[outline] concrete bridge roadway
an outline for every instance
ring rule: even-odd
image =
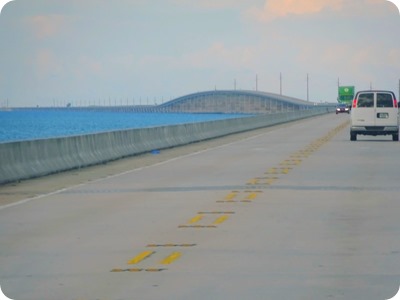
[[[399,156],[400,144],[390,141],[391,137],[362,137],[356,142],[349,142],[348,116],[331,114],[269,129],[253,137],[183,156],[148,167],[138,169],[112,177],[69,188],[0,209],[0,284],[4,293],[11,299],[59,300],[186,299],[321,299],[384,300],[394,296],[400,286]]]

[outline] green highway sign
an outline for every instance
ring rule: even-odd
[[[350,104],[354,97],[355,86],[339,86],[338,91],[338,101],[339,103],[343,103]]]

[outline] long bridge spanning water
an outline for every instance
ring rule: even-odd
[[[292,111],[305,109],[315,104],[298,99],[265,92],[250,91],[225,90],[227,91],[210,91],[200,92],[177,98],[159,106],[159,108],[171,111],[200,112],[213,112],[234,113],[238,112],[259,113],[269,113],[285,111]]]
[[[295,98],[266,92],[256,91],[234,90],[214,90],[212,91],[206,91],[189,94],[172,100],[159,105],[132,105],[108,106],[71,107],[71,109],[83,109],[134,112],[173,112],[196,113],[240,113],[265,114],[281,112],[305,110],[315,106],[316,103]]]

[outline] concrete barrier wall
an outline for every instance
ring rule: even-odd
[[[230,134],[292,121],[322,114],[329,112],[333,108],[316,108],[314,109],[266,115],[187,124],[148,128],[116,131],[68,137],[4,143],[0,143],[0,184],[25,179],[42,176],[54,173],[88,166],[143,153],[156,149],[163,149],[222,136]]]

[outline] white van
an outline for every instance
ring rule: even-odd
[[[352,104],[351,115],[351,120],[350,137],[351,141],[357,140],[357,135],[392,135],[393,141],[398,141],[399,137],[399,129],[398,104],[394,93],[390,91],[369,90],[367,91],[360,91],[356,94]]]

